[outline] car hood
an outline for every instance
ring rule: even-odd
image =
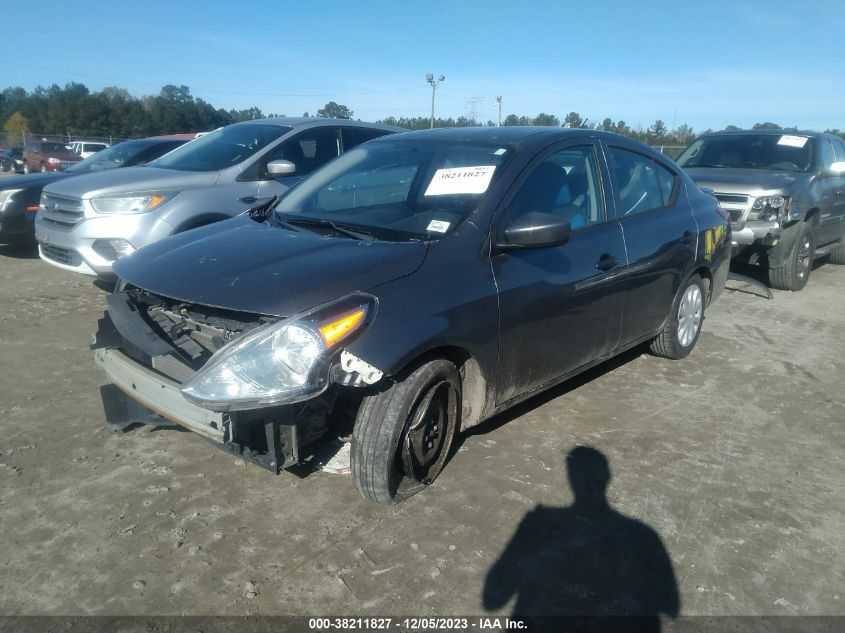
[[[104,195],[161,190],[180,190],[190,188],[212,186],[217,182],[220,172],[188,172],[150,167],[127,167],[79,175],[71,180],[45,189],[50,193],[77,198],[87,198]]]
[[[0,179],[0,190],[17,189],[25,189],[35,187],[43,187],[51,183],[73,176],[73,173],[59,172],[39,172],[26,175]]]
[[[130,284],[168,298],[200,305],[273,316],[289,316],[350,293],[362,291],[412,273],[423,263],[428,246],[421,242],[368,242],[347,238],[322,236],[308,231],[299,232],[258,223],[245,215],[183,233],[149,245],[115,263],[113,271]]]
[[[685,168],[686,172],[699,186],[712,189],[716,192],[752,194],[764,191],[787,190],[793,188],[796,182],[808,176],[804,174],[770,170],[739,168]]]

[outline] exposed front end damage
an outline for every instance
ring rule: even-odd
[[[100,389],[107,422],[114,431],[125,430],[135,425],[180,426],[202,436],[220,448],[277,473],[306,460],[314,443],[336,422],[344,418],[345,406],[362,392],[348,387],[368,387],[382,379],[381,371],[339,348],[330,354],[324,367],[325,383],[313,396],[249,408],[232,408],[205,406],[184,396],[183,388],[220,350],[231,346],[259,329],[285,320],[276,318],[205,307],[174,301],[131,287],[108,297],[108,309],[99,323],[92,347],[96,363],[105,371],[110,383]]]

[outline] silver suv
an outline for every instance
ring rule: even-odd
[[[112,278],[112,262],[142,246],[180,232],[234,216],[254,206],[258,199],[283,193],[312,171],[351,147],[376,137],[403,130],[394,127],[335,119],[297,118],[274,118],[239,123],[224,127],[194,140],[147,165],[78,176],[45,186],[35,223],[40,258],[63,269],[106,278]]]

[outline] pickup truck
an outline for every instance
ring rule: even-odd
[[[712,190],[722,208],[731,216],[733,257],[768,268],[770,286],[783,290],[799,291],[804,288],[812,271],[814,259],[827,254],[831,263],[845,265],[845,143],[841,137],[827,133],[774,130],[740,130],[708,133],[695,140],[678,159],[678,163],[700,187]]]

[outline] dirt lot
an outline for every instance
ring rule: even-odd
[[[526,601],[537,587],[555,587],[567,608],[583,608],[604,599],[609,609],[624,610],[624,599],[657,579],[662,591],[657,609],[672,614],[676,590],[682,614],[845,614],[845,394],[842,387],[845,370],[845,267],[819,266],[805,292],[776,294],[773,302],[744,292],[726,292],[709,313],[697,350],[683,362],[664,361],[635,351],[469,434],[435,487],[397,507],[380,507],[357,498],[348,477],[319,472],[303,479],[287,474],[277,477],[217,450],[194,434],[147,428],[116,435],[105,428],[97,390],[103,379],[87,348],[105,297],[88,279],[53,269],[28,252],[0,248],[0,437],[0,521],[4,542],[0,552],[0,614],[457,614],[510,613],[515,595]],[[588,504],[574,506],[564,458],[576,445],[588,445],[606,457],[613,475],[606,497],[613,508],[594,515]],[[528,512],[531,517],[507,556],[503,553]],[[672,566],[659,565],[661,540]]]

